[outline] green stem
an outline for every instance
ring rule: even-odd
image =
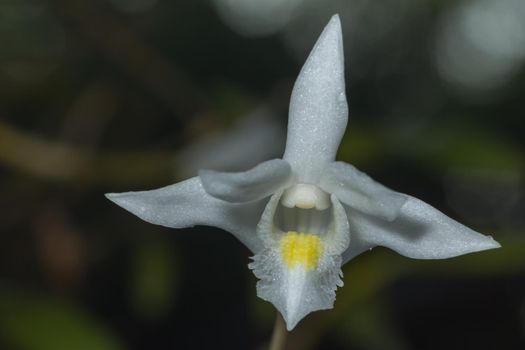
[[[279,312],[277,312],[277,316],[275,322],[272,336],[269,348],[269,350],[284,350],[286,341],[287,333],[284,320],[283,319]]]

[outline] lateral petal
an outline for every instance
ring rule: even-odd
[[[370,178],[370,177],[350,164],[342,162],[332,162],[326,169],[322,176],[320,183],[320,187],[327,192],[335,194],[339,200],[348,206],[365,214],[378,217],[390,221],[394,220],[399,214],[402,207],[408,199],[407,195],[391,190]]]
[[[207,193],[218,199],[232,203],[243,203],[251,201],[258,200],[271,195],[287,185],[291,177],[291,167],[287,161],[280,159],[273,159],[259,164],[253,168],[247,171],[234,173],[213,171],[214,170],[201,170],[199,173],[203,186]]]
[[[476,232],[452,219],[426,203],[416,198],[407,195],[408,199],[401,208],[400,215],[393,221],[389,221],[361,213],[347,207],[347,214],[349,218],[351,242],[350,246],[343,255],[344,263],[362,252],[375,246],[384,246],[410,258],[425,259],[441,259],[453,257],[473,252],[499,248],[500,244],[491,237]]]
[[[265,203],[260,201],[242,204],[231,204],[215,198],[206,193],[199,177],[195,177],[176,184],[150,191],[115,193],[106,194],[107,198],[147,222],[173,228],[191,227],[197,225],[215,226],[230,232],[254,253],[260,251],[262,244],[255,232],[255,228],[264,209]]]

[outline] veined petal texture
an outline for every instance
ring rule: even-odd
[[[278,249],[265,249],[253,257],[253,262],[248,265],[260,280],[257,284],[257,296],[264,300],[271,302],[279,311],[285,320],[287,329],[292,330],[300,320],[313,311],[322,310],[333,308],[336,288],[343,287],[341,265],[342,260],[340,255],[324,255],[320,257],[316,269],[308,270],[301,266],[289,268],[283,265]]]
[[[346,212],[335,196],[331,196],[332,207],[329,212],[329,222],[325,230],[319,233],[309,233],[282,231],[276,221],[276,211],[285,210],[279,203],[282,191],[272,196],[267,205],[257,229],[257,233],[266,247],[253,257],[253,261],[249,266],[259,280],[257,284],[257,295],[261,298],[270,302],[279,310],[286,322],[288,331],[293,329],[299,321],[309,313],[314,311],[332,308],[335,300],[335,290],[343,285],[341,267],[342,259],[341,255],[349,244],[349,227]],[[311,227],[317,226],[312,221],[319,217],[313,216],[309,219]]]
[[[393,222],[357,212],[351,208],[346,208],[350,226],[351,244],[343,256],[345,262],[367,249],[377,246],[385,246],[407,257],[421,259],[441,259],[453,257],[473,252],[481,251],[500,247],[500,244],[490,237],[474,231],[447,216],[426,203],[408,195],[408,199],[401,208],[400,214]]]
[[[255,228],[264,209],[265,203],[261,202],[254,202],[243,204],[231,204],[215,198],[206,193],[199,178],[195,177],[176,184],[150,191],[115,193],[106,194],[106,197],[118,205],[134,214],[147,222],[173,228],[191,227],[197,225],[215,226],[230,232],[252,251],[255,253],[261,250],[262,244],[255,232]]]
[[[228,202],[237,203],[242,203],[257,200],[271,195],[287,185],[291,177],[291,168],[288,162],[281,159],[274,159],[259,164],[248,171],[235,173],[221,172],[210,170],[201,170],[199,173],[203,186],[207,193],[214,197]]]
[[[335,194],[339,200],[348,206],[363,213],[382,218],[391,221],[398,216],[403,205],[407,200],[409,196],[391,190],[370,178],[369,176],[355,168],[354,166],[343,162],[334,162],[328,166],[323,174],[320,182],[320,186],[324,191]]]
[[[339,17],[335,14],[327,25],[312,50],[295,83],[292,93],[290,104],[287,141],[286,148],[283,158],[290,163],[297,177],[298,182],[317,183],[324,166],[335,159],[336,153],[347,124],[348,108],[345,93],[344,68],[344,58],[341,27]]]

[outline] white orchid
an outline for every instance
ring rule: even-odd
[[[328,23],[309,56],[296,81],[291,98],[286,148],[283,158],[266,161],[245,172],[231,173],[202,170],[198,176],[170,186],[150,191],[107,194],[109,199],[147,222],[175,228],[203,225],[216,226],[232,233],[255,254],[249,266],[260,280],[257,285],[257,295],[275,305],[285,319],[288,330],[293,329],[300,320],[312,311],[332,308],[335,298],[335,290],[343,285],[341,266],[355,256],[375,246],[385,246],[407,257],[423,259],[440,259],[500,247],[491,237],[480,234],[451,219],[431,206],[411,196],[393,191],[381,185],[349,164],[335,161],[336,152],[346,127],[348,111],[345,93],[343,48],[339,17],[335,15]]]

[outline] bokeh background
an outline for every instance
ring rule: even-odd
[[[216,0],[212,1],[120,0],[0,0],[0,348],[17,350],[218,349],[263,349],[269,338],[275,314],[271,305],[255,297],[255,278],[247,268],[250,252],[229,234],[207,226],[175,231],[147,224],[104,199],[103,193],[157,188],[194,175],[200,167],[236,171],[282,154],[286,126],[287,106],[293,82],[315,40],[332,14],[339,13],[343,24],[350,121],[338,158],[351,163],[393,189],[419,197],[461,222],[500,241],[504,248],[442,261],[416,261],[379,247],[344,266],[345,287],[338,291],[335,309],[309,315],[290,336],[288,349],[422,350],[427,349],[525,349],[525,97],[525,2],[521,0],[374,0]]]

